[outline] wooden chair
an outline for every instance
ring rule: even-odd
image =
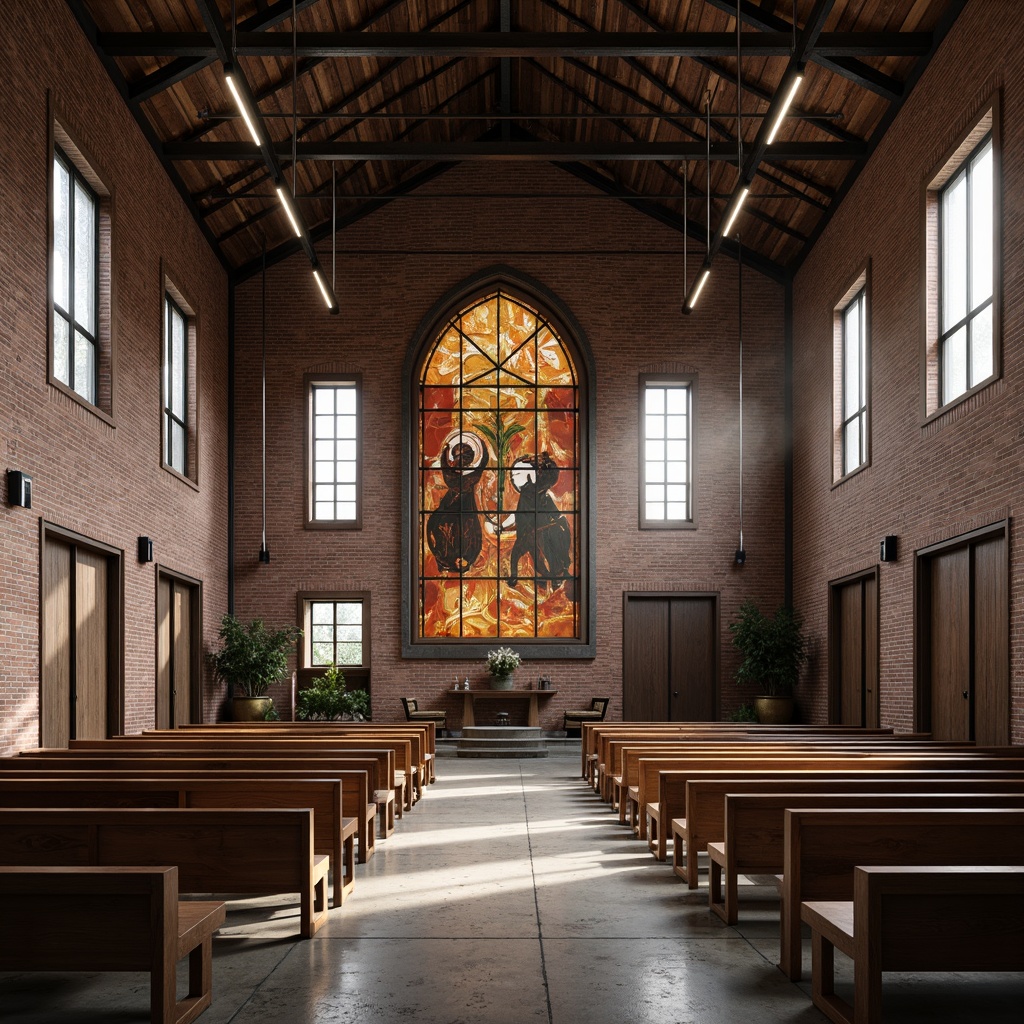
[[[407,720],[411,722],[426,722],[433,721],[438,730],[446,730],[446,712],[442,710],[431,711],[418,709],[418,703],[416,698],[400,697]]]
[[[564,728],[567,734],[579,735],[583,722],[590,723],[604,721],[607,710],[611,699],[595,697],[591,701],[590,709],[574,710],[568,710],[564,712]]]

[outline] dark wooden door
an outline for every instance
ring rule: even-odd
[[[831,723],[876,728],[879,723],[878,679],[878,587],[876,570],[838,581],[830,585],[830,699],[829,719]]]
[[[199,652],[197,646],[200,631],[198,625],[199,586],[162,572],[158,580],[157,607],[157,657],[156,728],[170,728],[198,721],[198,706]]]
[[[918,728],[930,731],[936,739],[974,741],[983,746],[1008,744],[1010,709],[1008,633],[1008,579],[1006,527],[1000,526],[921,553],[918,560]]]
[[[42,543],[42,658],[40,700],[40,741],[43,746],[66,747],[71,738],[105,738],[119,726],[118,600],[119,556],[115,552],[93,548],[66,537],[46,532]]]
[[[718,637],[717,594],[626,594],[624,603],[623,678],[623,716],[626,721],[711,721],[717,716]]]

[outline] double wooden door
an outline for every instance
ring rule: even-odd
[[[104,738],[120,728],[120,553],[45,525],[42,550],[42,657],[40,699],[40,741],[42,746],[65,747],[72,738]]]
[[[158,574],[157,618],[156,728],[165,729],[200,721],[200,588],[198,582],[163,571]]]
[[[623,716],[626,721],[713,721],[718,716],[718,593],[626,593],[624,603],[623,656]]]
[[[981,745],[1002,745],[1009,742],[1010,698],[1009,678],[1007,525],[1002,523],[917,553],[918,630],[917,635],[917,727],[941,740],[972,740]]]
[[[877,728],[879,724],[878,669],[878,585],[877,568],[830,583],[830,621],[829,638],[830,662],[829,721],[836,724]]]

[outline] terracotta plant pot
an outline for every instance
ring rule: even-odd
[[[273,705],[272,698],[266,696],[258,697],[237,696],[232,699],[233,720],[248,722],[263,721],[267,712]]]
[[[793,721],[795,710],[795,702],[792,696],[763,696],[755,699],[754,705],[758,721],[763,724],[787,724]]]

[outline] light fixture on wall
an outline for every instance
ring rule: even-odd
[[[154,549],[152,539],[147,536],[139,536],[137,539],[137,555],[139,563],[151,563],[154,559]]]
[[[7,498],[9,506],[28,508],[32,508],[32,478],[22,471],[7,470]]]
[[[886,535],[880,543],[880,552],[879,557],[881,562],[895,562],[897,559],[897,535]]]

